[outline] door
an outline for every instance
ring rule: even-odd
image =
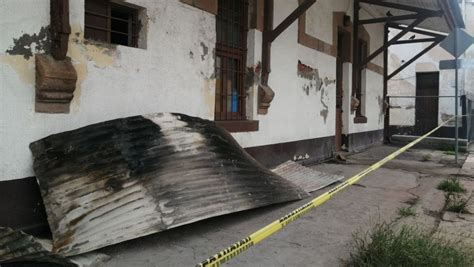
[[[348,53],[347,49],[350,48],[350,37],[349,33],[342,29],[339,29],[338,32],[337,46],[336,69],[336,114],[335,123],[336,127],[335,132],[335,151],[340,151],[343,144],[342,131],[343,100],[343,63],[348,61]]]
[[[429,72],[425,73],[416,73],[416,89],[415,116],[416,119],[415,124],[415,135],[422,135],[436,127],[438,124],[438,109],[439,97],[431,97],[439,95],[439,72]]]

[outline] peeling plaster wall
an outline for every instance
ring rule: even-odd
[[[333,12],[344,12],[352,18],[353,12],[353,0],[333,0],[331,1],[318,1],[310,7],[306,14],[306,32],[310,35],[319,39],[329,44],[333,44]],[[371,36],[370,45],[370,52],[373,52],[379,48],[383,43],[384,28],[379,24],[368,24],[364,26]],[[365,19],[374,18],[364,8],[362,5],[359,15],[361,19]],[[383,55],[381,54],[371,61],[379,66],[383,66]],[[348,44],[347,45],[352,46],[352,44]]]
[[[5,180],[32,176],[32,158],[28,146],[30,142],[51,134],[81,127],[89,124],[120,117],[164,111],[180,112],[213,120],[214,113],[215,83],[214,74],[215,16],[211,14],[181,3],[177,0],[161,0],[157,1],[133,0],[126,1],[146,8],[146,15],[143,22],[146,33],[146,49],[109,45],[101,45],[84,40],[84,2],[80,0],[70,1],[70,21],[72,29],[68,53],[78,73],[78,80],[70,114],[43,114],[34,112],[35,92],[34,82],[35,76],[34,58],[33,53],[45,53],[47,41],[43,37],[43,31],[49,24],[49,0],[22,0],[20,5],[17,0],[0,0],[0,27],[2,31],[0,38],[0,156],[0,180]]]
[[[255,108],[252,114],[248,114],[252,119],[259,120],[259,131],[255,132],[236,133],[232,134],[238,141],[246,147],[258,146],[331,136],[335,135],[335,110],[336,84],[330,81],[336,80],[336,58],[299,44],[298,43],[298,22],[296,21],[272,43],[271,73],[269,79],[269,85],[275,92],[275,96],[267,115],[257,115]],[[353,124],[354,114],[350,114],[350,105],[351,85],[350,78],[345,78],[343,124],[343,134],[353,133],[383,129],[383,116],[381,112],[379,97],[383,96],[383,76],[367,70],[367,93],[364,97],[368,122],[364,124]],[[307,24],[307,33],[332,44],[332,13],[338,11],[347,11],[352,15],[352,5],[348,5],[348,0],[335,0],[333,1],[317,1],[308,11],[306,16]],[[274,7],[274,23],[275,27],[298,6],[297,1],[275,0]],[[366,28],[371,36],[371,50],[374,51],[383,41],[383,26],[374,26]],[[308,78],[298,74],[298,61],[316,71]],[[383,58],[379,56],[372,62],[381,65]],[[260,54],[261,43],[253,45]],[[348,72],[351,72],[351,63],[346,63]],[[369,15],[363,11],[360,18],[364,18]],[[255,35],[257,41],[261,41],[261,35]],[[249,53],[253,49],[249,47]]]
[[[146,8],[146,13],[142,17],[144,25],[139,43],[141,48],[101,44],[84,40],[84,0],[70,1],[70,17],[72,30],[68,53],[78,73],[78,80],[70,114],[43,114],[34,112],[35,82],[34,56],[27,56],[19,47],[14,50],[24,54],[13,55],[5,51],[14,49],[15,41],[27,34],[27,38],[17,43],[25,43],[31,54],[47,52],[48,38],[39,33],[49,24],[49,0],[22,0],[22,6],[15,0],[0,0],[0,25],[2,32],[0,39],[0,97],[0,181],[33,176],[31,154],[28,148],[30,142],[54,133],[70,130],[94,123],[115,118],[163,111],[184,113],[208,119],[214,119],[215,84],[214,71],[215,31],[215,16],[175,0],[128,0],[127,2]],[[245,80],[247,93],[247,119],[259,120],[259,131],[232,134],[243,147],[259,146],[333,136],[335,132],[335,98],[336,58],[298,44],[298,22],[296,21],[273,42],[272,47],[271,71],[269,84],[276,94],[267,115],[257,115],[257,89],[261,68],[261,49],[262,33],[256,29],[248,32],[247,76]],[[346,63],[345,67],[343,129],[344,134],[378,130],[383,128],[383,116],[380,112],[380,97],[382,93],[382,76],[371,71],[366,71],[366,81],[365,110],[368,120],[366,124],[353,124],[354,114],[350,114],[351,83],[350,78],[351,64]],[[347,11],[352,15],[352,7],[347,0],[321,1],[315,3],[324,7],[312,7],[310,12],[322,12],[331,16],[320,28],[318,24],[308,25],[309,34],[325,40],[332,32],[332,11]],[[275,27],[298,6],[298,0],[276,0],[274,22]],[[383,27],[370,25],[367,29],[371,37],[371,51],[375,50],[383,40]],[[298,75],[298,61],[317,71],[317,75],[305,78]],[[307,16],[308,20],[314,20],[319,13]],[[372,62],[381,65],[380,56]],[[361,17],[369,16],[363,10]]]

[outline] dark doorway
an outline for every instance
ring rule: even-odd
[[[416,73],[416,95],[415,114],[416,118],[415,125],[415,133],[418,135],[422,135],[436,127],[438,124],[438,108],[439,98],[435,97],[427,97],[430,96],[439,96],[439,72],[426,72],[422,73]]]
[[[336,67],[336,114],[335,123],[336,127],[335,132],[335,151],[340,151],[343,145],[342,130],[343,99],[343,63],[349,61],[349,55],[350,51],[348,50],[350,42],[350,34],[346,31],[340,28],[338,30],[337,48]]]

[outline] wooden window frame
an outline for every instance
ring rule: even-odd
[[[85,4],[85,17],[84,21],[85,25],[85,39],[91,39],[95,41],[103,42],[111,44],[122,45],[133,47],[138,47],[138,43],[140,27],[139,23],[138,18],[139,9],[116,3],[109,0],[84,0],[87,2],[94,2],[99,3],[105,6],[107,10],[105,14],[92,10],[87,10],[86,8],[87,4]],[[91,16],[99,18],[107,19],[107,24],[106,28],[105,28],[87,23],[87,16]],[[124,22],[128,24],[128,32],[116,31],[118,30],[112,30],[112,21],[117,21]],[[106,36],[105,40],[96,40],[88,36],[88,29],[91,29],[97,31],[105,32]],[[116,34],[124,36],[127,36],[127,44],[119,43],[112,42],[112,34]],[[130,15],[130,18],[128,20],[112,16],[112,10],[117,10],[126,13]]]

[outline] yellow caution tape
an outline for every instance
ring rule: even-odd
[[[376,163],[352,177],[312,200],[306,204],[294,210],[285,216],[269,224],[225,249],[219,252],[213,256],[197,264],[198,267],[217,266],[231,259],[236,256],[275,233],[290,223],[296,220],[314,208],[316,208],[330,199],[336,194],[351,185],[357,182],[366,175],[379,168],[386,163],[399,155],[433,133],[455,117],[451,117],[450,119],[444,122],[432,130],[403,147],[392,153]]]

